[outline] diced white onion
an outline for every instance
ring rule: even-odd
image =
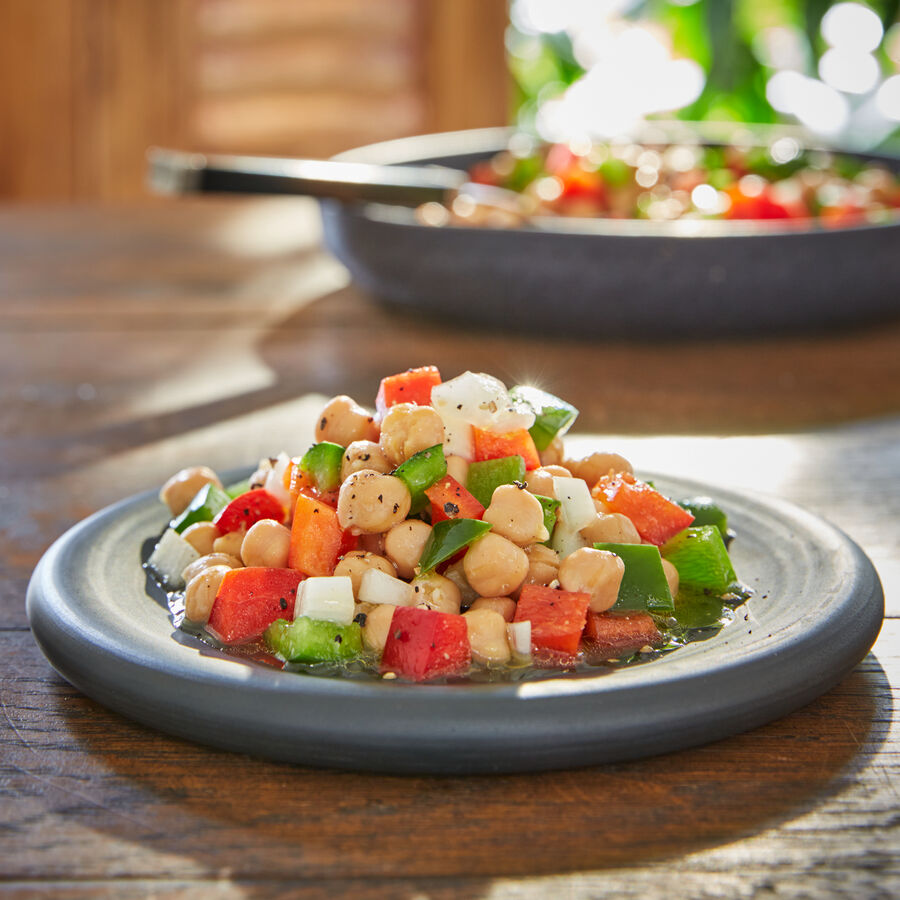
[[[584,547],[590,546],[590,543],[580,534],[579,530],[570,528],[565,522],[559,520],[551,538],[550,546],[563,558]]]
[[[444,423],[444,450],[445,456],[456,455],[471,462],[474,456],[474,446],[472,426],[461,417],[446,409],[436,410]]]
[[[432,404],[438,412],[460,417],[468,423],[483,430],[502,433],[530,427],[534,422],[534,412],[524,406],[514,403],[503,383],[492,376],[481,373],[466,372],[432,389]]]
[[[352,582],[349,576],[325,576],[308,578],[301,582],[295,607],[295,617],[300,616],[332,622],[341,625],[348,625],[352,622],[355,612],[355,603],[352,588]]]
[[[560,501],[559,517],[560,523],[572,530],[578,531],[594,521],[596,514],[596,509],[589,488],[584,480],[577,478],[554,476],[553,481],[556,499]]]
[[[181,589],[185,584],[182,574],[185,568],[200,557],[199,552],[173,529],[169,528],[164,532],[147,562],[148,567],[153,570],[162,582],[171,589]]]
[[[520,660],[526,660],[531,658],[531,620],[523,620],[508,623],[507,628],[510,648],[514,657]]]
[[[360,602],[398,606],[414,606],[414,593],[410,584],[374,568],[367,570],[362,576],[358,593],[358,598]]]
[[[286,452],[281,452],[276,459],[272,467],[267,474],[262,487],[280,502],[288,513],[291,509],[291,495],[289,490],[285,485],[285,474],[291,462]]]

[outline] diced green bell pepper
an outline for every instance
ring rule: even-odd
[[[264,634],[265,642],[274,652],[287,661],[311,664],[325,662],[339,662],[357,658],[363,654],[361,626],[356,622],[346,625],[300,616],[291,622],[280,618],[267,628]]]
[[[681,627],[686,629],[705,628],[711,627],[720,623],[725,605],[721,597],[690,585],[680,585],[675,601],[674,618]]]
[[[543,543],[548,543],[552,536],[557,523],[557,511],[561,504],[559,500],[541,495],[534,495],[541,505],[544,513],[544,524],[548,532],[549,538]]]
[[[677,501],[680,506],[693,514],[694,518],[692,527],[707,525],[717,526],[724,540],[728,538],[728,526],[727,517],[723,510],[709,497],[701,496]]]
[[[429,501],[424,492],[429,487],[444,477],[447,472],[447,465],[442,444],[438,444],[415,454],[401,464],[392,474],[403,481],[409,490],[412,499],[410,514],[414,515],[420,512],[429,505]]]
[[[494,491],[498,486],[524,480],[525,474],[525,461],[521,456],[516,455],[475,462],[469,465],[465,487],[485,508],[489,506]]]
[[[669,611],[674,609],[674,602],[665,575],[659,550],[656,546],[647,544],[629,544],[598,542],[593,545],[595,549],[612,551],[622,559],[625,567],[616,602],[611,611],[615,612],[636,610],[655,612]]]
[[[316,487],[322,491],[328,491],[335,490],[340,484],[340,474],[344,449],[341,445],[330,442],[324,441],[312,445],[306,452],[300,462],[300,469],[312,479]]]
[[[535,415],[535,420],[529,431],[539,452],[545,450],[557,434],[562,435],[571,427],[578,415],[578,410],[572,405],[549,393],[534,387],[520,385],[511,388],[510,395],[515,401],[522,402],[532,409]]]
[[[673,564],[678,571],[680,583],[710,590],[718,594],[726,593],[737,579],[719,529],[714,525],[703,525],[698,527],[690,527],[671,538],[661,549],[662,556]]]
[[[420,574],[426,573],[442,562],[450,558],[460,550],[490,530],[491,524],[481,520],[460,518],[440,521],[434,525],[422,552],[419,563]]]
[[[223,489],[212,483],[208,483],[199,490],[185,510],[170,522],[170,527],[181,535],[191,525],[201,522],[212,521],[225,506],[230,502],[231,498]]]
[[[250,478],[225,486],[225,492],[232,500],[250,490]]]

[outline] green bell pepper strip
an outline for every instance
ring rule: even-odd
[[[250,490],[250,478],[225,486],[225,492],[232,500]]]
[[[513,400],[525,404],[535,413],[535,420],[529,431],[539,452],[545,450],[556,436],[564,434],[574,422],[578,415],[578,410],[572,405],[549,393],[534,387],[520,385],[512,388],[510,394]]]
[[[181,535],[191,525],[201,522],[212,521],[218,514],[232,499],[223,489],[212,483],[208,483],[199,490],[185,510],[170,522],[170,527]]]
[[[525,461],[521,456],[516,455],[475,462],[469,465],[465,487],[485,508],[489,507],[494,490],[499,486],[523,480],[525,476]]]
[[[419,563],[419,574],[426,573],[445,560],[449,559],[464,547],[483,535],[491,529],[491,524],[480,520],[459,518],[440,521],[434,525],[422,552]]]
[[[290,622],[284,619],[278,619],[265,630],[264,639],[269,648],[286,661],[312,664],[326,662],[340,662],[363,656],[362,635],[360,625],[356,622],[346,625],[301,616]]]
[[[341,445],[330,442],[324,441],[312,445],[306,452],[299,463],[301,471],[309,475],[320,491],[331,491],[339,487],[341,481],[340,474],[344,449]]]
[[[623,560],[625,567],[616,602],[610,611],[616,612],[636,610],[654,612],[672,611],[675,605],[665,575],[659,550],[656,546],[647,544],[629,544],[598,542],[593,545],[595,549],[611,551]]]
[[[405,483],[412,498],[410,514],[415,515],[428,507],[430,502],[424,492],[428,488],[443,478],[447,472],[447,465],[442,443],[414,454],[391,473]]]
[[[714,525],[704,525],[697,527],[689,527],[673,537],[661,548],[662,555],[678,570],[680,583],[712,591],[718,594],[725,594],[737,579],[719,529]]]
[[[726,513],[709,497],[701,496],[677,501],[680,506],[693,514],[695,520],[690,524],[694,527],[706,525],[716,525],[724,540],[728,538],[728,523]]]
[[[557,523],[557,511],[561,504],[559,500],[541,495],[534,495],[541,505],[544,513],[544,524],[548,532],[548,539],[544,543],[548,545]]]

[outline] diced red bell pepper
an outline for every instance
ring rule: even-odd
[[[266,519],[273,519],[280,523],[284,523],[285,511],[281,502],[273,495],[262,488],[252,490],[240,495],[223,508],[213,521],[221,534],[225,534],[248,529],[257,522]]]
[[[651,615],[643,612],[634,612],[626,615],[606,612],[598,613],[588,610],[583,639],[591,644],[591,653],[596,658],[609,658],[635,652],[646,645],[657,646],[662,642],[663,638]]]
[[[336,510],[330,506],[301,492],[297,497],[291,531],[288,559],[288,566],[310,576],[332,576],[339,557],[355,547],[355,536],[350,535],[340,526]]]
[[[290,475],[289,488],[294,504],[298,495],[302,493],[331,507],[336,509],[340,490],[320,491],[309,475],[301,470],[299,466],[299,459],[294,459],[289,469]]]
[[[517,455],[521,456],[525,462],[526,472],[540,467],[540,457],[530,433],[525,428],[505,433],[494,433],[473,427],[474,451],[474,461],[483,461]]]
[[[436,482],[425,490],[425,494],[431,502],[431,518],[432,524],[449,519],[465,518],[472,519],[480,519],[484,512],[485,508],[466,488],[450,475],[446,475],[440,481]]]
[[[461,673],[467,670],[470,664],[471,654],[466,621],[462,616],[412,607],[398,607],[394,612],[382,657],[381,668],[383,672],[390,671],[407,678],[420,681]]]
[[[631,520],[643,540],[659,546],[691,524],[694,518],[692,514],[664,496],[659,491],[628,473],[616,473],[602,477],[593,488],[592,495],[604,503],[611,512],[623,514]]]
[[[226,573],[221,583],[211,610],[208,627],[223,643],[232,644],[245,642],[261,636],[267,627],[279,618],[292,619],[298,586],[305,576],[300,572],[289,569],[257,567],[235,568]]]
[[[577,653],[591,597],[587,592],[573,592],[527,583],[521,591],[516,610],[514,621],[530,620],[531,624],[532,649],[572,654]]]
[[[391,406],[401,403],[413,403],[419,405],[431,405],[431,391],[434,386],[441,384],[441,374],[436,366],[424,366],[410,369],[405,372],[386,377],[381,380],[376,400],[376,410],[380,420]]]

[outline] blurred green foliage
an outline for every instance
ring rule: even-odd
[[[819,59],[827,47],[821,35],[822,18],[836,0],[682,0],[642,0],[630,8],[624,18],[655,22],[669,32],[675,56],[692,58],[703,67],[707,78],[701,95],[692,103],[674,113],[681,119],[772,123],[786,120],[766,100],[766,83],[775,70],[767,65],[759,46],[760,37],[768,28],[791,28],[803,53],[801,71],[815,78]],[[527,54],[516,55],[516,34],[511,36],[509,61],[517,92],[515,99],[519,123],[528,125],[542,100],[560,93],[585,73],[575,58],[570,34],[562,32],[517,38],[528,41]],[[900,0],[869,0],[866,4],[879,15],[886,33],[898,20]],[[876,55],[885,76],[897,71],[897,62],[890,60],[883,42]]]

